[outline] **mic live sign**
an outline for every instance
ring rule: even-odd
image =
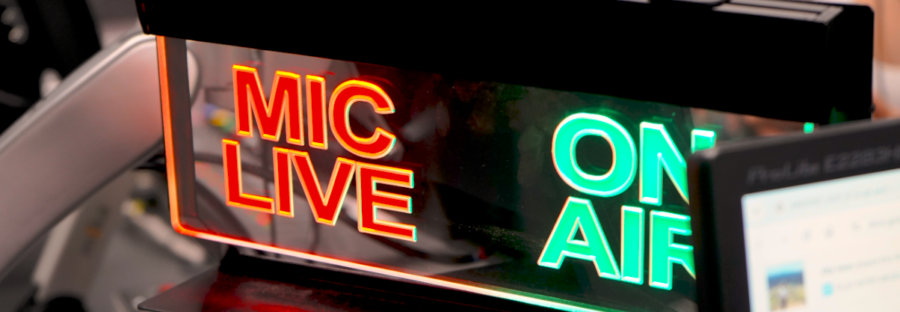
[[[695,300],[695,272],[688,205],[686,159],[691,153],[740,136],[727,133],[720,125],[726,119],[740,120],[740,115],[607,96],[459,78],[396,68],[200,42],[187,41],[189,50],[207,59],[199,96],[190,103],[190,119],[178,119],[174,103],[163,103],[169,168],[173,226],[182,234],[283,255],[377,273],[428,284],[568,310],[658,310]],[[171,77],[166,61],[166,38],[159,37],[161,77]],[[163,81],[163,97],[172,90],[171,81]],[[194,194],[181,193],[185,184],[192,185]]]

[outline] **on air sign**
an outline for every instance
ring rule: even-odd
[[[570,186],[583,194],[603,198],[617,196],[630,187],[638,175],[640,203],[652,206],[661,206],[663,177],[667,175],[684,202],[688,202],[686,162],[663,124],[648,122],[640,123],[639,150],[630,134],[615,120],[599,114],[578,113],[565,118],[554,131],[551,149],[553,164],[560,177]],[[645,208],[623,205],[621,209],[621,246],[618,265],[589,198],[570,196],[566,200],[538,261],[539,265],[558,269],[566,257],[592,261],[600,277],[637,284],[644,283],[644,248]],[[649,286],[668,290],[672,288],[672,265],[680,265],[694,277],[693,246],[674,242],[675,235],[691,236],[690,217],[686,215],[650,210],[650,227]],[[609,170],[601,175],[586,173],[576,161],[575,147],[584,136],[601,136],[611,147],[613,160]],[[715,132],[695,128],[691,133],[691,151],[712,147],[715,142]]]
[[[360,80],[350,80],[340,83],[326,102],[325,78],[311,75],[305,76],[305,89],[299,74],[283,71],[276,71],[270,96],[266,98],[256,68],[233,65],[236,128],[237,136],[254,137],[256,127],[261,138],[278,143],[284,133],[288,143],[300,148],[308,146],[314,149],[327,150],[329,129],[344,149],[362,158],[379,159],[388,154],[396,141],[396,135],[378,127],[370,138],[359,138],[350,128],[350,107],[355,104],[370,105],[379,114],[393,114],[395,109],[390,97],[378,85]],[[630,187],[637,177],[641,204],[661,206],[663,177],[669,178],[684,201],[688,202],[686,162],[663,124],[642,121],[637,143],[618,121],[599,114],[575,113],[561,121],[554,133],[550,148],[555,169],[566,184],[586,195],[602,198],[617,196]],[[413,174],[411,170],[374,164],[337,157],[329,185],[321,186],[307,151],[276,147],[272,150],[276,190],[275,198],[244,193],[241,188],[240,142],[224,139],[222,143],[228,205],[290,217],[294,215],[292,174],[298,176],[315,220],[320,224],[333,226],[339,216],[343,201],[355,177],[358,197],[359,232],[416,242],[416,226],[376,220],[378,208],[410,214],[414,210],[410,196],[377,191],[377,183],[413,189]],[[539,266],[558,268],[567,257],[594,262],[599,277],[639,284],[644,283],[645,208],[633,206],[621,206],[621,249],[618,262],[614,256],[589,198],[570,196],[566,200],[538,261]],[[650,210],[649,286],[671,290],[672,265],[680,265],[693,276],[695,272],[691,245],[674,243],[674,235],[691,236],[690,218],[686,215]],[[575,147],[584,136],[600,136],[609,144],[613,154],[611,168],[603,175],[589,174],[582,170],[576,160]],[[711,147],[715,141],[715,132],[696,129],[691,132],[692,151]],[[304,116],[302,100],[306,102],[308,116]]]
[[[716,133],[694,126],[689,108],[596,95],[464,79],[367,64],[322,59],[268,51],[270,59],[228,59],[235,55],[256,55],[252,49],[210,44],[199,50],[211,54],[204,64],[216,70],[207,89],[206,103],[192,103],[188,92],[184,51],[166,45],[179,40],[159,37],[161,90],[172,224],[180,234],[445,287],[567,310],[655,310],[659,303],[682,298],[693,300],[694,272],[687,201],[686,154],[715,145]],[[201,117],[191,115],[200,104],[215,108],[230,127],[209,130]],[[386,122],[368,124],[360,131],[361,120],[379,118]],[[609,150],[609,159],[599,156],[597,150]]]

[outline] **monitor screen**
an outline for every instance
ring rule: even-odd
[[[306,265],[311,261],[566,310],[684,311],[693,308],[696,292],[687,187],[686,160],[693,151],[752,137],[813,130],[813,125],[617,97],[495,82],[367,64],[194,41],[188,41],[189,71],[198,71],[191,106],[190,130],[197,205],[172,208],[172,222],[181,233],[258,250],[257,255]]]
[[[742,203],[749,295],[752,311],[888,311],[900,306],[900,296],[895,295],[900,285],[900,186],[900,169],[897,169],[743,195]]]

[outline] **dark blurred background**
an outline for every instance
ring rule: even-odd
[[[157,168],[143,168],[127,174],[121,183],[131,187],[131,198],[121,205],[86,211],[81,207],[64,219],[35,243],[21,259],[15,269],[0,280],[0,312],[23,311],[92,311],[117,312],[136,311],[136,304],[214,265],[219,247],[175,234],[168,222],[167,214],[164,178]],[[111,46],[116,40],[141,32],[134,1],[123,0],[0,0],[0,112],[0,131],[4,131],[38,102],[52,92],[68,75],[103,48]],[[73,249],[97,264],[86,267],[91,276],[66,280],[58,271],[72,265],[63,254],[73,251],[60,245],[85,243]],[[104,248],[95,248],[93,239],[102,236],[109,237],[107,241],[97,240]],[[183,250],[172,252],[172,246],[180,246]],[[85,233],[86,241],[75,236]]]
[[[15,311],[77,311],[120,312],[135,311],[137,303],[213,266],[224,251],[223,246],[175,234],[168,223],[164,177],[156,159],[121,179],[132,189],[131,198],[120,206],[99,212],[76,210],[37,241],[14,270],[0,281],[0,312]],[[4,131],[35,104],[52,92],[71,73],[94,54],[125,36],[140,32],[136,9],[133,0],[0,0],[0,125],[0,132]],[[873,70],[874,118],[888,118],[900,116],[900,0],[841,0],[820,2],[859,3],[870,5],[875,12],[875,40]],[[98,225],[86,227],[88,236],[97,235],[91,230],[112,232],[106,245],[95,258],[97,268],[90,277],[83,280],[53,281],[54,270],[65,266],[57,261],[62,250],[74,223],[96,221]],[[777,134],[783,129],[777,121],[748,116],[741,123],[751,125],[759,135]],[[73,293],[47,291],[55,282],[80,287]],[[122,222],[107,221],[122,218]]]
[[[0,0],[0,33],[3,39],[0,43],[0,57],[3,67],[0,77],[0,128],[6,128],[39,99],[47,94],[65,77],[100,49],[128,31],[139,29],[136,10],[132,1],[118,0],[92,0],[88,1],[74,0]]]

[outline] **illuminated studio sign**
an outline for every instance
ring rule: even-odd
[[[677,300],[694,298],[694,276],[685,159],[691,152],[713,146],[717,138],[714,131],[694,128],[690,108],[603,96],[487,82],[469,81],[375,65],[327,60],[329,68],[307,69],[320,59],[280,53],[287,61],[263,65],[240,59],[226,63],[207,62],[220,73],[219,84],[207,88],[205,99],[192,104],[192,157],[175,157],[174,145],[185,138],[173,134],[172,102],[162,101],[168,151],[171,196],[196,196],[196,206],[171,206],[173,226],[181,233],[205,239],[554,308],[581,310],[653,310]],[[193,165],[195,181],[172,179],[187,160]],[[236,55],[232,47],[196,42],[192,43],[223,55]],[[194,183],[197,194],[178,194],[179,183]],[[159,40],[161,64],[165,64],[164,38]],[[164,100],[169,90],[168,80],[162,79]],[[166,77],[168,68],[161,66],[161,76]]]
[[[604,198],[618,195],[631,186],[638,174],[639,203],[658,206],[662,204],[663,173],[670,178],[681,198],[688,203],[686,162],[663,124],[647,122],[640,123],[639,150],[630,134],[615,120],[596,114],[577,113],[565,118],[554,132],[551,151],[555,168],[563,180],[573,188],[586,195]],[[623,205],[621,209],[621,236],[620,267],[614,257],[590,199],[571,195],[566,201],[538,261],[539,265],[557,269],[567,256],[593,262],[600,277],[638,284],[644,283],[644,248],[645,208]],[[693,276],[695,271],[691,246],[674,242],[674,235],[691,236],[690,216],[660,211],[650,211],[650,249],[649,286],[671,290],[672,264],[680,264]],[[610,145],[612,152],[612,164],[606,173],[600,175],[585,173],[576,161],[575,148],[580,138],[590,135],[600,136]],[[691,133],[691,151],[712,147],[715,141],[715,132],[695,129]],[[577,233],[583,238],[575,239]]]
[[[279,143],[284,127],[287,141],[293,147],[306,147],[304,128],[308,129],[309,148],[328,150],[328,128],[342,147],[358,157],[369,159],[380,159],[390,152],[396,141],[395,135],[379,127],[371,137],[359,138],[351,131],[349,112],[352,104],[363,103],[371,105],[377,114],[390,114],[396,111],[389,96],[379,87],[371,83],[358,80],[349,80],[339,84],[325,107],[325,78],[311,75],[306,76],[308,119],[304,119],[301,103],[302,93],[300,74],[277,71],[270,98],[266,99],[257,71],[253,68],[235,65],[233,69],[235,105],[236,135],[254,138],[254,120],[263,139]],[[229,206],[250,209],[290,217],[294,217],[292,171],[298,176],[316,222],[334,226],[351,183],[355,177],[358,197],[359,232],[412,241],[416,241],[416,226],[377,220],[376,216],[378,208],[408,213],[412,211],[411,197],[377,190],[375,184],[386,184],[413,189],[413,171],[405,169],[363,162],[340,157],[336,159],[329,184],[324,188],[320,183],[308,152],[275,146],[272,151],[276,194],[275,198],[243,193],[242,188],[240,151],[240,142],[222,139],[223,166],[225,170],[226,198]]]
[[[306,147],[307,135],[310,148],[327,150],[329,128],[343,148],[361,158],[378,159],[388,154],[396,141],[395,135],[379,127],[370,138],[361,138],[354,135],[349,126],[349,110],[352,104],[368,104],[379,114],[393,114],[395,109],[389,96],[378,86],[361,80],[349,80],[341,83],[326,103],[325,96],[325,77],[306,75],[306,106],[309,118],[304,118],[301,102],[303,91],[300,74],[277,71],[270,97],[266,98],[256,69],[236,64],[233,68],[235,100],[236,135],[254,137],[254,121],[262,139],[279,142],[284,131],[288,143],[299,148]],[[640,123],[638,144],[617,121],[599,114],[577,113],[562,119],[554,133],[550,149],[555,169],[566,184],[586,195],[602,198],[617,196],[630,187],[638,176],[640,203],[660,206],[664,173],[670,178],[681,198],[688,202],[686,162],[663,124],[647,122]],[[355,177],[358,197],[359,230],[364,233],[416,242],[416,226],[380,221],[375,217],[379,208],[410,214],[413,209],[410,197],[376,190],[377,183],[413,188],[412,170],[374,164],[337,157],[329,184],[322,188],[307,151],[276,147],[272,151],[276,194],[275,198],[243,193],[241,185],[240,142],[222,139],[223,166],[225,170],[226,198],[229,206],[255,210],[290,217],[294,216],[292,172],[298,175],[316,223],[334,226],[351,183]],[[620,262],[615,259],[590,199],[570,195],[566,200],[538,261],[541,266],[558,269],[567,256],[593,262],[600,277],[638,284],[643,284],[645,208],[622,205]],[[694,275],[692,246],[673,242],[673,235],[691,235],[689,216],[659,211],[650,211],[650,287],[671,289],[671,264],[678,264]],[[599,175],[584,172],[576,160],[575,147],[583,136],[601,136],[611,147],[613,160],[608,172]],[[715,132],[694,129],[691,133],[692,151],[714,145]]]

